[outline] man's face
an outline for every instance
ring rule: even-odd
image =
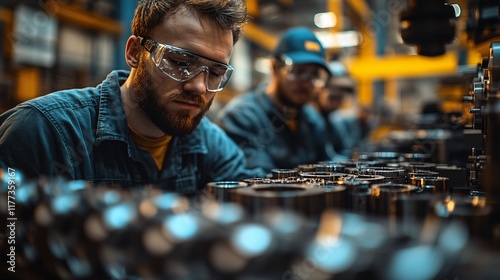
[[[132,88],[139,100],[138,104],[156,126],[169,135],[183,135],[191,133],[197,126],[211,105],[216,93],[207,91],[205,81],[207,73],[202,72],[186,82],[177,82],[160,71],[151,60],[149,53],[143,48],[138,66],[133,77]],[[206,18],[197,19],[194,13],[181,7],[175,14],[166,17],[160,26],[156,27],[151,38],[159,43],[170,45],[190,51],[213,60],[228,64],[233,47],[232,32],[220,29]]]
[[[345,92],[340,89],[336,88],[324,88],[318,93],[317,100],[320,110],[322,114],[327,114],[340,108],[341,107]]]
[[[326,114],[333,111],[339,109],[342,105],[345,96],[354,94],[354,83],[351,78],[345,77],[333,77],[323,89],[319,92],[317,99],[319,107],[320,107],[321,113]]]
[[[277,97],[284,105],[298,108],[309,102],[318,92],[319,87],[315,83],[313,77],[320,75],[327,72],[322,67],[316,64],[303,64],[299,65],[295,65],[291,67],[285,66],[279,68],[276,74],[278,78],[277,91]],[[303,79],[299,77],[312,77]]]
[[[191,93],[181,90],[179,91],[175,90],[162,94],[160,87],[156,86],[160,81],[146,70],[146,63],[150,56],[143,56],[140,61],[134,81],[134,92],[140,96],[139,105],[146,113],[154,124],[164,132],[169,135],[185,135],[191,133],[199,123],[204,115],[211,105],[214,95],[208,100],[200,95]],[[169,107],[178,107],[170,110]],[[161,77],[161,79],[166,79],[169,77]]]

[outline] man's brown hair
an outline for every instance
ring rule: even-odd
[[[137,36],[150,37],[153,29],[162,23],[165,17],[176,12],[182,6],[200,15],[206,16],[213,20],[220,29],[231,30],[233,35],[233,45],[237,42],[241,35],[243,26],[248,21],[248,15],[244,0],[141,0],[138,4],[132,22],[132,34]]]

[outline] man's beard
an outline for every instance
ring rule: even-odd
[[[305,104],[299,104],[295,102],[285,94],[286,90],[282,83],[284,81],[280,81],[277,85],[277,98],[282,105],[286,107],[290,107],[294,109],[299,109]]]
[[[167,135],[176,136],[186,135],[192,133],[199,124],[201,120],[212,104],[213,98],[206,103],[199,95],[183,91],[180,93],[172,94],[161,103],[158,92],[154,86],[151,76],[147,73],[145,65],[141,62],[145,59],[141,59],[140,65],[137,69],[137,74],[133,82],[133,90],[139,99],[138,103],[153,123]],[[184,110],[177,112],[170,112],[161,105],[174,100],[181,100],[194,102],[202,106],[200,112],[192,119],[188,110]]]
[[[317,106],[320,114],[325,118],[327,118],[327,117],[332,111],[327,108],[325,108],[322,104],[320,100],[320,96],[319,95],[315,95],[313,99],[313,102],[316,103]]]

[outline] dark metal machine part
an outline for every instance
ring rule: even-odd
[[[384,184],[376,184],[371,186],[370,207],[370,214],[379,216],[390,217],[396,215],[396,202],[402,194],[408,194],[417,193],[419,189],[417,186],[407,184],[389,183]]]
[[[271,172],[272,178],[279,179],[281,179],[291,177],[297,177],[298,175],[298,174],[297,170],[293,169],[272,169]]]
[[[406,171],[404,169],[395,167],[371,167],[360,171],[360,174],[376,175],[383,176],[388,183],[405,183],[405,182],[407,175]]]
[[[426,56],[437,56],[445,53],[445,45],[451,43],[455,37],[455,25],[452,20],[457,17],[453,6],[447,4],[445,0],[437,1],[415,0],[410,0],[408,9],[403,11],[400,16],[402,24],[401,33],[403,41],[408,44],[416,45],[418,54]]]
[[[257,216],[261,216],[267,211],[276,208],[292,211],[313,219],[319,217],[325,206],[325,191],[322,189],[303,185],[285,184],[264,184],[262,185],[254,185],[247,188],[242,188],[238,189],[234,192],[232,201],[240,204],[253,215]]]
[[[444,194],[451,193],[451,191],[448,187],[447,182],[449,179],[445,177],[436,177],[418,176],[414,176],[409,179],[409,184],[414,185],[421,188],[424,191],[429,191]]]
[[[231,195],[234,190],[240,188],[246,187],[249,185],[245,182],[233,181],[223,181],[221,182],[211,182],[207,184],[206,188],[206,192],[218,202],[230,202],[231,200]]]

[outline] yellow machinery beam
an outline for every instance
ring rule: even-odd
[[[258,18],[259,14],[259,0],[246,0],[245,2],[249,16],[253,18]]]
[[[361,18],[362,22],[368,22],[371,18],[371,12],[370,8],[367,3],[363,0],[347,0],[347,3],[360,18]]]
[[[5,51],[5,55],[9,57],[11,56],[12,52],[12,43],[13,37],[12,39],[13,21],[13,12],[5,8],[0,8],[0,21],[4,22],[5,26],[4,30],[4,34],[0,34],[1,35],[3,39],[0,43],[1,44],[2,44]]]
[[[5,8],[0,8],[0,21],[8,22],[12,22],[12,12],[9,10]]]
[[[267,50],[271,52],[274,48],[276,45],[278,40],[276,35],[271,34],[267,32],[258,26],[251,22],[249,22],[249,23],[245,25],[243,32],[244,36],[251,41]]]
[[[82,8],[67,4],[69,5],[61,5],[54,11],[56,16],[62,21],[74,23],[85,28],[92,30],[104,31],[109,32],[116,35],[120,35],[123,28],[120,22],[108,18],[100,15],[89,12]]]
[[[29,100],[39,96],[41,89],[41,74],[42,70],[37,67],[22,67],[16,70],[16,86],[15,90],[14,95],[16,102],[21,102]]]
[[[372,30],[369,29],[367,24],[372,18],[371,10],[365,0],[346,0],[346,4],[348,4],[355,15],[353,19],[355,24],[361,32],[363,39],[359,49],[359,53],[358,57],[354,62],[356,67],[350,67],[347,65],[351,74],[358,79],[358,103],[365,105],[369,105],[373,103],[373,79],[369,76],[364,76],[364,73],[359,76],[358,72],[360,63],[355,63],[356,62],[372,61],[376,59],[375,54],[376,34],[372,34]],[[365,65],[360,68],[369,67],[371,66]]]
[[[333,13],[336,17],[336,22],[335,26],[330,30],[333,32],[338,32],[343,31],[343,25],[344,27],[343,20],[343,16],[344,18],[343,11],[343,1],[339,0],[328,0],[327,3],[327,9],[328,11]]]
[[[438,57],[426,57],[415,55],[387,56],[383,57],[360,57],[346,62],[348,69],[352,75],[359,79],[384,79],[399,78],[418,77],[429,76],[439,74],[447,74],[456,73],[458,63],[456,53],[450,52]]]

